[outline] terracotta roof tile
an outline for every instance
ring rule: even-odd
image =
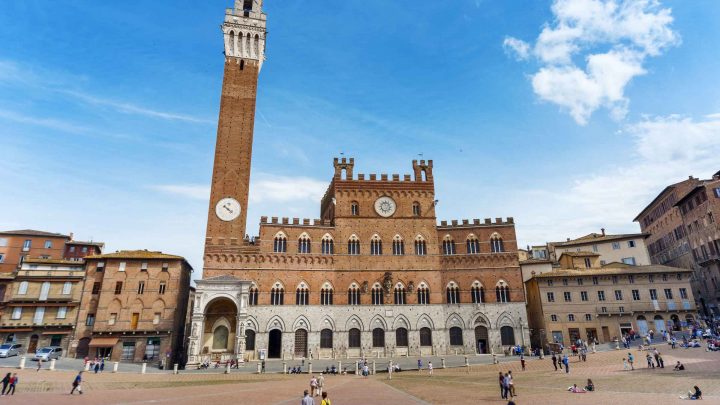
[[[536,275],[533,277],[542,278],[547,278],[569,276],[609,275],[635,274],[658,273],[669,273],[692,272],[692,270],[661,265],[648,265],[644,266],[610,267],[586,269],[579,270],[571,269],[559,269]]]
[[[37,236],[56,237],[60,237],[69,238],[69,236],[63,234],[27,229],[24,230],[20,230],[4,231],[0,232],[0,234],[10,235],[29,236]]]
[[[184,257],[175,255],[167,254],[157,251],[140,250],[124,251],[125,250],[111,253],[87,256],[86,259],[110,259],[114,258],[121,259],[168,259],[185,260]]]

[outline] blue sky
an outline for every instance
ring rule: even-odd
[[[256,234],[260,215],[317,218],[319,201],[332,174],[332,158],[342,153],[356,158],[356,173],[410,173],[412,158],[434,158],[439,220],[514,216],[521,246],[583,235],[605,226],[609,232],[638,231],[631,219],[667,184],[693,175],[706,178],[720,168],[720,2],[709,0],[685,1],[559,0],[555,1],[465,0],[434,2],[367,0],[329,1],[267,0],[268,30],[267,59],[260,74],[248,230]],[[0,229],[30,228],[73,233],[79,238],[106,241],[108,250],[146,248],[184,255],[200,271],[223,62],[220,23],[232,0],[111,2],[19,0],[4,2],[0,19],[0,178],[4,191],[0,204]]]

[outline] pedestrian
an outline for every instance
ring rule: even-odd
[[[420,359],[418,359],[417,364],[418,368],[418,372],[420,372],[422,369],[422,360]]]
[[[308,390],[304,390],[304,395],[301,401],[301,405],[314,405],[314,399],[309,395],[309,391]]]
[[[432,377],[433,373],[433,366],[431,360],[430,362],[429,360],[428,365],[429,376]]]
[[[310,394],[312,397],[316,396],[317,386],[317,380],[314,375],[312,377],[310,381]]]
[[[363,367],[363,376],[367,378],[369,375],[369,367],[366,362],[365,365]]]
[[[266,362],[265,359],[263,359],[261,365],[261,373],[265,373]]]
[[[556,372],[557,370],[558,372],[558,360],[555,354],[555,352],[552,352],[552,362]]]
[[[105,358],[103,358],[101,359],[100,368],[100,369],[101,374],[104,370],[105,364]]]
[[[630,353],[628,353],[628,362],[631,368],[631,371],[634,370],[634,356]]]
[[[4,396],[7,389],[9,385],[12,375],[11,373],[7,373],[5,377],[1,380],[2,384],[2,391],[1,395]]]
[[[508,374],[508,387],[510,395],[510,396],[514,398],[516,396],[513,379],[511,370],[509,370],[507,376]]]
[[[651,356],[650,353],[648,353],[646,354],[647,368],[652,368],[654,369],[655,367]]]
[[[654,358],[658,368],[659,366],[660,368],[659,356],[659,352],[657,348],[654,348],[653,353]]]
[[[82,375],[83,371],[80,371],[75,378],[72,384],[72,389],[70,393],[71,396],[74,392],[76,390],[81,394],[83,393],[82,390],[81,384],[82,380]]]
[[[13,373],[13,374],[9,382],[9,388],[6,395],[14,395],[15,389],[19,381],[17,374],[18,373]]]
[[[504,376],[502,372],[499,372],[499,385],[500,389],[501,399],[507,399],[507,394],[505,391]]]
[[[629,368],[626,358],[621,359],[623,360],[623,365],[624,371],[627,371]]]
[[[328,398],[328,394],[327,392],[323,392],[321,396],[322,400],[321,401],[321,405],[331,405],[330,399]]]
[[[42,359],[38,359],[38,366],[36,372],[39,372],[42,367]]]
[[[504,376],[503,382],[505,397],[507,400],[509,395],[511,397],[508,399],[513,399],[512,394],[510,390],[510,378],[507,372]]]
[[[97,374],[99,372],[100,368],[100,362],[96,362],[94,366],[94,373]]]
[[[522,370],[525,371],[526,369],[526,367],[524,355],[521,354],[520,358],[521,366]]]
[[[659,353],[658,355],[657,360],[659,364],[660,368],[664,368],[664,362],[662,357]]]
[[[564,355],[562,359],[562,363],[565,367],[566,374],[567,373],[569,373],[569,359],[567,355]]]
[[[324,377],[322,372],[321,372],[317,380],[317,388],[319,395],[323,396]]]

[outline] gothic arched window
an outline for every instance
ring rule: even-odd
[[[444,237],[443,244],[443,254],[446,255],[452,255],[456,254],[456,249],[454,240],[448,235]]]
[[[430,295],[429,290],[426,284],[424,282],[419,285],[417,292],[418,304],[425,305],[430,304]]]
[[[404,255],[404,242],[402,238],[398,235],[396,235],[393,239],[393,255]]]
[[[491,252],[494,253],[504,252],[504,247],[502,238],[496,233],[494,233],[491,238],[490,242],[491,246]]]
[[[419,235],[418,235],[415,240],[415,254],[418,255],[425,255],[427,254],[426,243],[423,237]]]
[[[417,217],[421,216],[421,207],[419,203],[417,202],[413,202],[413,216]]]
[[[476,254],[480,253],[480,248],[478,238],[473,235],[472,234],[467,237],[466,244],[467,254]]]
[[[359,305],[361,304],[360,295],[360,290],[357,284],[353,283],[351,285],[348,290],[348,305]]]
[[[499,281],[496,287],[496,301],[499,302],[510,302],[510,293],[509,288],[505,282],[501,280],[502,281]]]
[[[372,289],[371,291],[372,299],[372,305],[383,305],[384,303],[384,292],[382,288],[379,284],[375,284]]]
[[[321,291],[321,305],[333,305],[333,290],[332,285],[328,284],[330,283],[325,283],[322,288]]]
[[[304,233],[299,237],[298,242],[298,253],[304,254],[307,253],[311,253],[311,241],[309,237],[306,233]]]
[[[283,253],[287,252],[287,239],[285,235],[281,232],[275,236],[274,241],[273,248],[273,252],[278,253]]]
[[[330,255],[334,254],[334,243],[332,237],[328,234],[326,234],[323,238],[321,242],[321,253],[324,255]]]
[[[257,306],[258,304],[258,290],[257,286],[253,284],[250,288],[249,293],[249,300],[248,304],[251,306]]]
[[[482,285],[479,281],[475,281],[472,286],[471,289],[472,302],[475,303],[481,303],[485,302],[484,289]]]
[[[460,304],[460,291],[458,285],[454,282],[450,282],[446,288],[446,304]]]
[[[271,305],[284,305],[284,290],[283,286],[279,283],[276,283],[271,290]]]
[[[359,216],[359,205],[357,202],[353,201],[351,204],[351,215],[354,216]]]
[[[309,305],[309,290],[306,284],[302,283],[297,287],[296,292],[296,305]]]
[[[360,253],[360,244],[359,240],[356,235],[352,235],[348,241],[348,254],[351,255],[359,255]]]
[[[394,303],[397,305],[405,305],[406,303],[406,290],[404,286],[402,284],[398,283],[395,288],[394,291]]]
[[[382,241],[378,235],[374,235],[371,240],[370,243],[370,254],[373,255],[382,255]]]

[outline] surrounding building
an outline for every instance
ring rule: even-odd
[[[651,264],[645,242],[648,235],[643,233],[629,234],[619,234],[611,235],[605,233],[605,229],[601,229],[601,233],[591,233],[576,239],[569,239],[564,242],[552,242],[548,243],[548,248],[551,260],[557,260],[563,253],[587,251],[599,254],[601,265],[612,263],[622,263],[632,265],[647,265]]]
[[[7,301],[0,319],[0,341],[5,342],[16,342],[22,344],[25,351],[33,354],[37,348],[47,346],[61,346],[66,353],[76,323],[78,307],[80,303],[84,277],[84,263],[59,259],[25,259],[11,282]]]
[[[64,256],[66,242],[72,240],[72,235],[66,235],[34,230],[17,230],[0,232],[0,273],[11,273],[19,269],[23,261],[30,258],[37,259],[62,259]]]
[[[78,357],[95,356],[124,361],[156,361],[168,364],[184,361],[184,327],[190,293],[190,285],[192,269],[183,257],[144,250],[134,251],[123,251],[86,257],[86,274],[76,331],[70,346],[70,355]]]
[[[205,359],[313,357],[317,358],[488,352],[528,343],[529,337],[513,219],[442,221],[438,226],[435,215],[436,200],[432,161],[413,161],[413,175],[354,174],[354,159],[334,159],[334,174],[320,205],[320,219],[261,217],[259,238],[248,238],[245,233],[253,131],[258,75],[264,58],[266,17],[259,2],[237,0],[234,9],[228,9],[222,27],[225,43],[225,65],[205,248],[203,280],[198,280],[188,346],[190,363]]]
[[[713,212],[717,213],[717,183],[720,171],[710,179],[704,180],[690,176],[686,180],[669,185],[658,194],[649,205],[640,212],[634,220],[640,224],[642,232],[648,234],[647,245],[652,263],[684,268],[694,270],[693,288],[700,310],[706,315],[720,316],[720,293],[716,284],[720,282],[718,277],[717,260],[713,258],[711,247],[717,252],[717,246],[715,242],[720,236]],[[694,199],[708,197],[699,204]],[[683,214],[679,205],[684,205],[687,213]],[[702,253],[703,246],[705,246],[707,258]],[[685,198],[691,193],[693,198]]]
[[[65,243],[65,249],[63,257],[65,260],[78,261],[82,261],[86,256],[97,255],[101,254],[105,243],[100,242],[86,241],[80,241],[70,240]]]
[[[717,221],[720,216],[720,171],[709,180],[702,181],[683,197],[679,199],[675,205],[680,211],[685,232],[692,253],[693,265],[695,272],[695,290],[700,299],[701,307],[706,315],[720,316],[720,226]]]
[[[633,266],[617,263],[599,267],[599,255],[589,252],[585,254],[570,253],[562,256],[560,262],[561,268],[553,271],[535,275],[526,283],[528,316],[533,346],[546,347],[548,342],[558,342],[566,345],[579,339],[587,340],[596,339],[601,343],[610,342],[633,330],[644,336],[651,329],[658,333],[664,330],[677,330],[696,318],[696,309],[690,285],[691,270],[658,265]],[[585,261],[588,257],[592,262],[591,268],[583,268]]]

